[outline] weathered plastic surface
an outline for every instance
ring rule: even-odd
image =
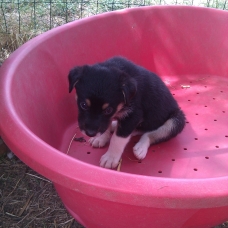
[[[181,227],[208,228],[228,220],[228,105],[227,101],[228,93],[228,12],[205,8],[173,6],[157,6],[132,9],[109,13],[73,22],[50,31],[37,37],[21,47],[5,62],[0,72],[0,134],[14,153],[29,166],[54,182],[57,190],[66,207],[77,220],[88,228],[173,227]],[[71,141],[73,137],[81,137],[76,121],[77,111],[73,94],[68,94],[68,84],[67,77],[69,69],[76,65],[101,61],[115,55],[122,55],[159,74],[175,96],[187,117],[186,127],[182,133],[170,141],[151,147],[146,159],[138,163],[130,151],[137,138],[132,139],[124,154],[120,172],[99,168],[99,158],[107,148],[93,149],[86,143]]]

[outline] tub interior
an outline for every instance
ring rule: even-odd
[[[228,155],[227,151],[228,139],[228,105],[227,101],[228,93],[228,51],[227,32],[220,21],[228,18],[211,13],[209,17],[201,14],[201,9],[195,11],[195,17],[191,17],[191,9],[179,11],[174,7],[168,15],[159,9],[154,11],[132,10],[130,15],[125,11],[83,20],[77,23],[72,23],[55,30],[33,40],[26,46],[20,60],[16,61],[14,77],[11,86],[13,92],[11,93],[15,111],[25,126],[34,134],[50,146],[58,149],[58,153],[62,153],[92,165],[99,166],[99,159],[106,151],[108,147],[98,149],[90,147],[87,137],[81,134],[77,121],[77,110],[74,93],[69,94],[67,76],[70,69],[75,65],[90,64],[101,61],[116,55],[121,55],[135,62],[160,75],[185,113],[187,120],[186,126],[181,134],[167,142],[151,146],[146,158],[142,161],[137,161],[132,152],[132,148],[139,138],[134,136],[123,153],[120,172],[124,172],[142,175],[175,178],[207,178],[228,176]],[[75,141],[74,138],[84,137],[86,142]],[[216,33],[211,31],[216,27]]]
[[[228,80],[222,77],[211,75],[186,75],[181,77],[171,76],[166,76],[162,77],[181,107],[184,111],[186,115],[186,125],[182,133],[170,140],[150,147],[146,158],[139,162],[133,155],[132,149],[139,139],[140,136],[133,137],[124,152],[120,168],[120,172],[125,172],[143,175],[163,177],[182,178],[208,178],[224,176],[228,175],[227,143],[228,139],[227,125],[228,121],[227,115],[228,107],[226,100],[228,96],[227,90],[228,86]],[[83,135],[80,131],[76,122],[65,133],[65,137],[71,142],[65,151],[68,155],[85,162],[98,166],[100,157],[107,151],[107,146],[101,149],[93,148],[89,145],[88,138]],[[79,139],[84,138],[86,142]]]

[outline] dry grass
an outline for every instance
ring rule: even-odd
[[[54,188],[52,183],[48,180],[35,172],[28,167],[18,159],[15,157],[10,160],[5,156],[0,159],[0,187],[0,227],[5,228],[13,228],[11,227],[19,228],[23,227],[24,228],[37,227],[58,228],[62,227],[67,228],[84,228],[74,220],[69,214],[64,207]]]
[[[10,54],[23,44],[29,40],[36,36],[37,35],[32,33],[28,34],[17,34],[13,33],[9,34],[4,33],[0,33],[0,67],[4,60],[8,58]]]

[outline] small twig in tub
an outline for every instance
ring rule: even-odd
[[[131,157],[126,156],[129,160],[135,162],[139,162],[139,160],[133,159],[129,158]]]
[[[74,138],[74,141],[81,142],[85,142],[87,141],[83,138],[85,137],[81,137],[77,138]]]
[[[118,165],[117,170],[118,171],[120,171],[122,162],[122,158],[121,158]]]
[[[184,89],[190,88],[190,85],[182,85],[180,86]]]
[[[167,86],[173,89],[176,89],[176,87],[172,86],[169,80],[165,80],[164,82],[165,82]]]
[[[210,77],[208,76],[206,76],[206,77],[198,79],[197,81],[202,81]]]
[[[66,154],[68,154],[72,143],[73,142],[76,135],[76,133],[75,133],[71,140],[67,150]]]

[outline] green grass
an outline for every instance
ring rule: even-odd
[[[9,53],[15,50],[24,43],[35,36],[53,28],[69,22],[75,20],[97,14],[110,11],[138,6],[155,5],[190,5],[208,7],[216,8],[224,10],[228,10],[228,0],[0,0],[0,65],[9,55]]]
[[[74,20],[104,12],[137,6],[154,5],[193,5],[217,8],[227,10],[228,6],[227,0],[53,0],[5,0],[1,0],[0,5],[0,32],[20,34],[21,33],[34,33],[38,34],[52,28]]]

